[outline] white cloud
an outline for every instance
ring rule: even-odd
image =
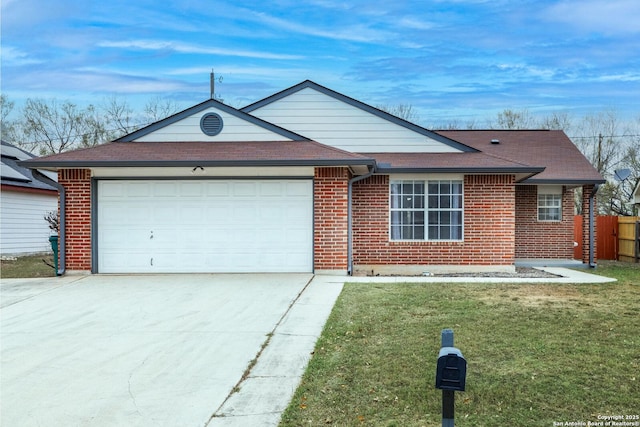
[[[304,59],[304,56],[296,55],[271,53],[267,52],[241,50],[210,47],[204,47],[195,45],[169,41],[139,40],[131,41],[104,41],[97,44],[101,47],[125,49],[131,49],[160,51],[164,50],[173,51],[179,53],[232,56],[263,59],[296,60]]]
[[[431,22],[418,20],[413,18],[405,17],[396,22],[402,27],[411,29],[424,30],[428,30],[434,28],[434,26]]]
[[[306,35],[336,40],[350,41],[367,43],[383,41],[389,38],[390,34],[386,31],[376,30],[360,24],[338,26],[334,23],[335,27],[330,29],[321,29],[315,25],[307,24],[301,24],[288,20],[277,18],[264,13],[255,13],[256,20],[263,24],[265,24],[290,32]]]
[[[628,73],[605,75],[600,76],[594,79],[595,81],[608,82],[640,82],[640,74],[636,73],[632,73]]]
[[[607,34],[631,34],[640,32],[640,2],[635,0],[563,0],[546,9],[543,13],[545,19],[566,24],[583,31]]]
[[[190,53],[210,55],[219,55],[254,58],[265,59],[276,59],[295,60],[302,59],[302,56],[285,54],[275,54],[267,52],[252,51],[229,49],[210,47],[203,47],[195,45],[168,41],[157,41],[139,40],[128,42],[106,42],[99,44],[103,47],[129,48],[147,50],[169,50],[181,53]]]
[[[279,79],[285,77],[290,77],[297,78],[301,76],[306,76],[308,70],[299,68],[285,67],[287,68],[240,66],[216,66],[214,70],[216,77],[222,77],[234,75],[255,78],[271,78],[275,77]],[[212,67],[189,67],[187,68],[178,68],[167,71],[163,74],[174,76],[201,75],[206,76],[211,72]]]
[[[29,54],[11,46],[3,45],[0,48],[0,53],[2,60],[3,65],[7,66],[19,66],[35,64],[42,63],[43,61],[34,59],[29,56]]]

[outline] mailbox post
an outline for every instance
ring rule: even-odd
[[[442,427],[454,427],[455,398],[454,391],[464,391],[466,382],[466,362],[460,350],[454,347],[454,337],[453,330],[445,328],[442,332],[442,343],[437,362],[435,387],[442,390]]]

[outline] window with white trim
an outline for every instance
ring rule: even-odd
[[[458,241],[463,239],[463,185],[461,180],[391,180],[390,185],[390,232],[391,240],[405,240]]]
[[[538,193],[538,221],[561,221],[562,217],[562,194],[552,194]]]

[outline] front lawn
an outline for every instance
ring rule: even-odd
[[[0,276],[4,278],[23,278],[46,277],[54,277],[55,273],[54,268],[46,264],[45,261],[52,265],[54,262],[52,254],[45,254],[41,255],[35,255],[18,257],[17,259],[4,260],[0,261]]]
[[[640,415],[640,265],[602,261],[595,273],[619,279],[616,283],[598,285],[410,284],[346,284],[326,325],[301,384],[282,418],[281,426],[441,426],[441,391],[434,388],[436,363],[442,328],[454,328],[456,345],[468,361],[467,391],[456,393],[456,426],[552,426],[556,423],[599,422],[598,415]]]

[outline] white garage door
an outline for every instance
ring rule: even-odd
[[[311,180],[205,180],[111,181],[98,181],[98,273],[191,272],[311,272],[313,267],[313,192]]]

